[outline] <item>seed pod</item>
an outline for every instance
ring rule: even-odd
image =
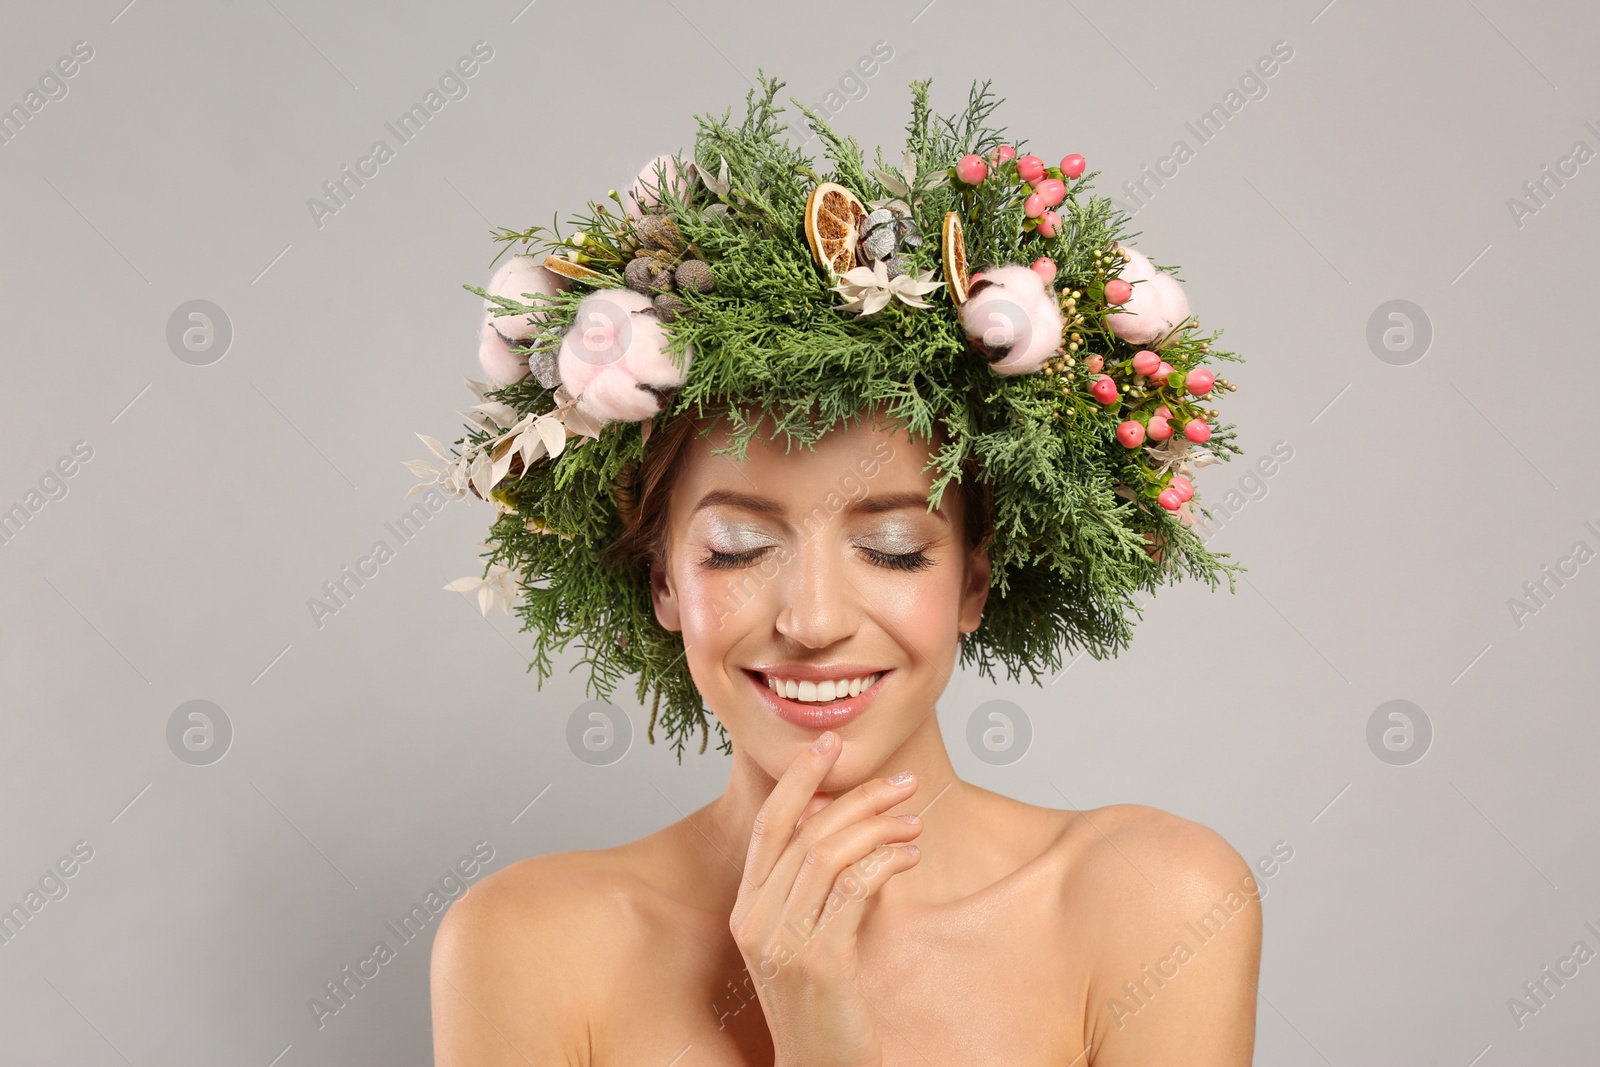
[[[715,285],[713,274],[708,264],[700,260],[690,259],[678,264],[675,274],[677,289],[701,292],[711,292]]]
[[[664,250],[675,254],[684,250],[685,243],[676,224],[670,217],[661,215],[645,215],[635,222],[635,232],[642,245],[647,248]]]
[[[647,255],[641,255],[630,261],[625,268],[625,280],[628,287],[647,296],[665,292],[671,289],[673,282],[673,276],[671,270],[661,268],[653,258]]]
[[[659,319],[664,323],[673,323],[682,315],[687,312],[687,306],[679,297],[671,293],[661,293],[654,298],[653,306]]]

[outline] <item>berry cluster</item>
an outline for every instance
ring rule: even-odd
[[[1061,220],[1054,208],[1062,203],[1069,191],[1067,182],[1080,178],[1086,170],[1086,159],[1078,153],[1064,156],[1057,167],[1047,167],[1042,159],[1033,155],[1016,157],[1015,149],[1008,145],[1002,145],[990,151],[988,160],[975,154],[965,155],[953,168],[954,177],[971,186],[979,186],[988,176],[992,165],[997,169],[1004,163],[1014,160],[1013,174],[1020,185],[1029,190],[1023,201],[1024,229],[1048,238],[1056,236]]]
[[[1197,327],[1179,283],[1158,271],[1137,251],[1113,243],[1093,255],[1094,277],[1078,288],[1064,287],[1054,294],[1061,312],[1061,343],[1053,355],[1032,366],[1053,380],[1067,401],[1058,418],[1093,411],[1114,420],[1116,442],[1138,455],[1144,483],[1137,494],[1175,512],[1195,496],[1192,484],[1160,457],[1136,452],[1148,443],[1160,445],[1181,433],[1183,440],[1199,445],[1209,441],[1218,411],[1200,404],[1217,393],[1238,388],[1200,364],[1210,350],[1208,341],[1191,341],[1187,335]],[[1054,210],[1072,192],[1068,182],[1081,178],[1087,166],[1083,156],[1071,153],[1051,168],[1035,155],[1017,156],[1014,149],[1004,144],[983,157],[969,152],[950,169],[951,177],[974,188],[1005,173],[1013,176],[1023,194],[1024,229],[1046,239],[1056,237],[1062,220]],[[1028,265],[1049,292],[1055,286],[1059,267],[1047,254]],[[1098,336],[1110,353],[1086,352],[1086,333]],[[972,274],[973,283],[997,272],[992,267]]]
[[[1201,445],[1211,438],[1211,423],[1221,412],[1200,405],[1220,392],[1236,392],[1237,386],[1203,366],[1176,367],[1154,350],[1142,349],[1125,358],[1108,357],[1100,353],[1078,354],[1083,345],[1083,334],[1069,329],[1063,349],[1043,366],[1042,374],[1060,380],[1062,393],[1077,394],[1085,390],[1098,409],[1116,420],[1116,441],[1130,452],[1150,443],[1163,444],[1179,433],[1186,441]],[[1143,494],[1171,512],[1194,497],[1193,485],[1183,476],[1143,464],[1146,483]],[[1062,306],[1071,323],[1083,324],[1075,305],[1082,294],[1076,290],[1062,295]],[[1196,349],[1201,358],[1209,349],[1209,343],[1201,342]],[[1077,410],[1068,406],[1063,414],[1071,418]]]

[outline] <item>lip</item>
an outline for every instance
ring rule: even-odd
[[[789,665],[765,671],[755,668],[745,668],[744,672],[768,707],[781,719],[806,729],[823,730],[840,728],[860,716],[873,702],[893,672],[892,668],[873,668],[855,664],[843,664],[838,667]],[[853,697],[825,705],[809,704],[781,696],[767,686],[763,678],[764,673],[770,673],[776,677],[816,680],[840,677],[862,677],[875,673],[880,676],[872,685]]]
[[[828,679],[862,677],[885,671],[889,668],[861,663],[839,663],[835,664],[777,664],[769,666],[753,666],[746,669],[766,675],[787,679],[820,681]]]

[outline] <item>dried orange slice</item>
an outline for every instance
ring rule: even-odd
[[[967,297],[970,283],[963,231],[958,212],[950,211],[946,215],[942,228],[941,245],[943,268],[952,300],[958,306],[964,303]]]
[[[867,217],[868,212],[858,197],[838,183],[823,182],[812,191],[807,200],[805,218],[805,233],[814,257],[833,277],[856,267],[855,247],[861,222]]]
[[[561,276],[591,285],[602,284],[607,281],[607,276],[599,272],[565,258],[551,254],[541,261],[541,266]]]

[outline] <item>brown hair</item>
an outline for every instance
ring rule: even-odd
[[[684,412],[651,433],[642,462],[625,470],[614,487],[614,497],[622,523],[622,532],[605,550],[610,561],[625,567],[646,567],[665,558],[668,535],[668,500],[683,451],[696,436],[703,417]],[[966,548],[986,547],[992,534],[993,488],[979,478],[977,465],[970,455],[964,460],[958,489],[963,503]]]

